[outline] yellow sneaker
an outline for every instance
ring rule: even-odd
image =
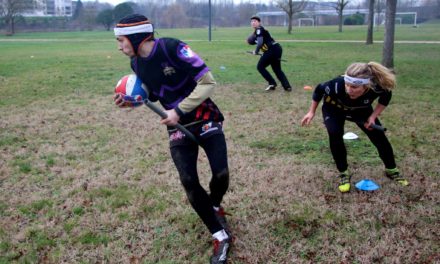
[[[350,185],[351,176],[346,172],[344,172],[339,175],[340,179],[340,182],[338,188],[341,193],[349,192],[351,187],[351,183]]]
[[[396,181],[397,182],[401,185],[404,186],[408,186],[409,184],[409,182],[402,176],[398,170],[399,169],[393,169],[391,170],[386,170],[385,172],[386,176],[392,180]]]

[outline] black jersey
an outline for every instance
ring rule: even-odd
[[[343,77],[338,77],[334,79],[324,83],[319,84],[315,89],[313,95],[313,100],[319,103],[324,96],[324,104],[327,106],[333,106],[340,109],[345,110],[354,110],[358,109],[371,108],[371,105],[376,98],[378,98],[378,103],[387,106],[390,101],[392,96],[391,91],[386,90],[381,87],[377,85],[368,90],[368,91],[359,97],[355,99],[350,99],[345,89],[345,82]]]
[[[260,26],[261,27],[256,28],[254,32],[254,33],[256,37],[257,45],[256,50],[257,52],[260,50],[264,52],[268,50],[273,44],[276,44],[275,40],[272,38],[270,34],[264,27]],[[261,42],[260,44],[259,38],[262,38]]]
[[[176,108],[180,102],[188,96],[195,88],[199,79],[210,70],[201,58],[195,53],[190,48],[187,44],[177,39],[169,38],[155,39],[154,46],[149,56],[145,58],[137,56],[131,59],[131,66],[133,70],[146,86],[149,93],[149,99],[152,101],[159,101],[164,108],[168,110]],[[209,97],[192,111],[180,117],[180,123],[187,124],[195,121],[206,120],[221,122],[224,118],[219,109]]]

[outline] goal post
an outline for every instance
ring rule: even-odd
[[[416,27],[417,27],[417,12],[396,12],[396,21],[399,21],[401,25],[402,19],[399,15],[412,15],[413,17],[413,26]],[[385,15],[385,13],[378,13],[380,14],[375,13],[374,15],[373,22],[373,27],[378,26],[379,22],[378,23],[379,18],[383,20],[381,21],[384,21]]]
[[[302,26],[302,22],[305,21],[310,21],[313,28],[315,26],[314,19],[312,18],[299,18],[298,21],[298,26],[300,27]]]

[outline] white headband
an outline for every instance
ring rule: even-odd
[[[351,84],[358,85],[366,85],[370,83],[370,78],[359,78],[348,76],[349,75],[344,75],[344,81]]]
[[[114,28],[114,32],[115,36],[125,35],[129,35],[139,33],[152,33],[154,32],[153,25],[151,24],[142,24],[140,25],[124,27],[116,27]]]

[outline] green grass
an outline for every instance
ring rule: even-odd
[[[343,26],[343,32],[338,32],[337,26],[322,26],[312,27],[308,26],[302,27],[294,27],[291,34],[287,34],[287,28],[276,26],[267,26],[272,35],[279,40],[365,40],[367,28],[366,26]],[[0,39],[10,40],[11,38],[21,40],[25,39],[44,40],[51,39],[58,42],[97,42],[101,43],[114,40],[113,31],[102,31],[100,32],[92,31],[86,32],[68,32],[46,33],[17,33],[12,37],[1,35]],[[440,41],[440,33],[438,30],[438,22],[432,21],[432,23],[427,23],[419,24],[416,28],[411,25],[396,25],[396,40],[415,40],[436,41]],[[170,36],[177,37],[183,40],[208,40],[209,34],[208,29],[193,28],[184,30],[180,29],[164,29],[156,28],[156,36],[161,37]],[[211,37],[212,41],[224,41],[239,40],[244,42],[249,34],[252,32],[251,28],[223,28],[213,27],[211,31]],[[373,29],[373,34],[374,40],[383,40],[384,30],[383,26]]]
[[[346,141],[353,182],[370,177],[382,187],[374,193],[352,192],[343,196],[337,191],[336,170],[329,152],[327,136],[319,110],[310,128],[300,127],[300,121],[310,105],[311,92],[301,89],[305,85],[314,85],[343,73],[347,65],[355,61],[381,61],[382,53],[383,27],[374,32],[375,45],[364,45],[366,27],[345,27],[341,34],[336,27],[295,27],[292,35],[286,34],[286,29],[268,27],[273,36],[283,44],[283,69],[295,89],[289,95],[279,90],[270,94],[263,92],[265,84],[256,70],[257,57],[244,53],[252,48],[244,42],[251,28],[214,28],[212,42],[207,42],[207,29],[159,30],[159,36],[174,36],[185,40],[204,58],[219,84],[213,97],[226,117],[225,132],[227,138],[231,179],[229,192],[225,195],[224,206],[233,215],[228,218],[237,238],[231,253],[231,263],[435,263],[440,253],[437,234],[438,229],[440,164],[438,159],[440,120],[440,94],[438,86],[440,62],[440,44],[396,43],[394,57],[398,83],[390,105],[380,117],[394,149],[399,168],[410,180],[411,186],[403,189],[383,177],[383,166],[374,147],[355,125],[347,122],[346,129],[360,135],[359,141]],[[145,108],[118,110],[112,103],[113,88],[120,77],[131,72],[128,59],[118,51],[112,32],[23,33],[10,37],[0,36],[0,153],[0,263],[130,263],[206,263],[212,250],[210,234],[188,203],[169,153],[165,128],[159,124],[159,118]],[[440,41],[439,23],[429,23],[418,27],[400,26],[396,27],[396,41]],[[199,168],[201,184],[207,188],[211,174],[205,157],[201,150]],[[360,42],[308,42],[303,40],[355,40]]]

